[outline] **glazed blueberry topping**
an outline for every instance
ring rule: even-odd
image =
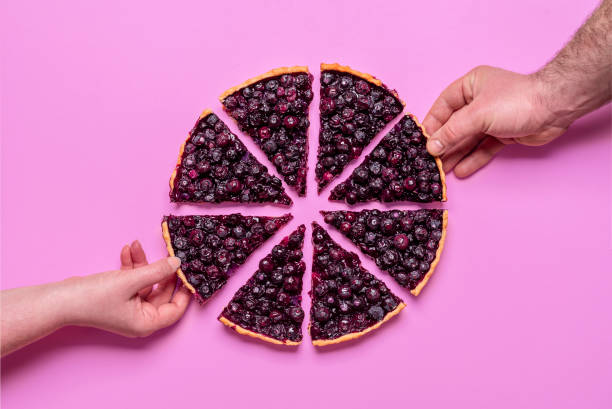
[[[412,290],[420,283],[431,268],[431,264],[435,258],[443,232],[444,211],[436,209],[424,209],[413,211],[406,211],[394,210],[390,211],[366,210],[358,212],[342,211],[322,212],[325,222],[334,226],[360,248],[363,253],[375,259],[377,266],[391,275],[399,284]],[[364,228],[355,228],[359,226]]]
[[[318,159],[315,171],[319,192],[335,177],[342,172],[346,165],[355,159],[361,154],[362,150],[382,128],[402,111],[403,106],[396,93],[383,86],[377,86],[353,74],[331,70],[323,70],[321,78],[320,123]]]
[[[287,205],[291,204],[291,199],[286,195],[280,179],[268,173],[267,168],[248,152],[245,146],[214,113],[210,113],[199,120],[191,131],[183,150],[170,193],[170,199],[174,202],[206,202],[210,203],[229,202],[244,202],[275,203]]]
[[[240,130],[250,135],[271,161],[289,186],[295,188],[300,196],[304,196],[306,188],[307,160],[307,131],[309,126],[308,109],[313,97],[312,86],[312,77],[309,73],[299,72],[264,79],[246,87],[228,96],[222,101],[226,110],[238,123]]]
[[[226,283],[231,270],[244,263],[249,255],[293,217],[289,214],[279,217],[244,216],[240,214],[231,214],[220,216],[165,216],[163,221],[167,223],[171,244],[176,256],[181,259],[181,269],[188,281],[196,290],[202,301],[207,300]]]
[[[220,315],[241,327],[265,336],[282,341],[292,341],[297,342],[302,340],[301,324],[304,318],[304,312],[301,306],[302,278],[305,271],[305,264],[302,259],[302,248],[304,239],[305,225],[300,225],[298,229],[282,240],[259,264],[259,268],[255,273],[236,293]]]
[[[354,171],[347,180],[337,185],[330,194],[330,200],[343,200],[350,204],[373,200],[386,202],[397,201],[430,202],[443,200],[443,181],[435,158],[429,154],[426,148],[426,138],[421,128],[408,114],[397,124],[393,128]]]
[[[317,223],[313,223],[313,237],[312,298],[310,332],[313,340],[324,339],[334,339],[347,334],[360,332],[383,320],[386,314],[394,310],[402,301],[389,290],[383,282],[379,280],[362,267],[357,254],[345,250],[332,240],[328,233]]]

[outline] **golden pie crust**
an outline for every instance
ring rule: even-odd
[[[225,325],[233,329],[240,334],[245,335],[265,341],[271,343],[280,345],[297,346],[302,342],[289,341],[291,340],[282,341],[260,334],[249,330],[242,327],[230,320],[222,316],[217,319]]]
[[[181,165],[185,146],[191,137],[191,131],[188,136],[181,146],[180,149],[177,161],[177,163],[173,172],[171,175],[169,183],[171,191],[174,189],[174,184],[177,173],[177,168]],[[212,113],[212,110],[206,109],[199,115],[198,121],[199,121]]]
[[[168,252],[171,257],[175,257],[175,253],[171,244],[171,239],[167,222],[165,220],[162,224],[162,233]],[[184,286],[188,289],[194,294],[196,294],[195,288],[188,282],[186,277],[180,267],[177,270],[177,275],[181,280]]]
[[[395,90],[388,89],[382,82],[382,81],[373,76],[369,74],[360,72],[355,70],[348,66],[344,66],[336,63],[331,64],[321,63],[320,68],[321,72],[326,70],[343,72],[351,74],[371,83],[377,86],[382,87],[392,93],[400,102],[405,107],[405,102],[401,99]]]
[[[327,345],[336,344],[358,338],[380,327],[383,323],[387,321],[400,312],[405,306],[405,305],[402,301],[394,310],[386,314],[384,318],[380,321],[373,325],[367,328],[362,331],[355,333],[350,333],[334,339],[326,340],[313,340],[312,342],[314,346],[323,346]]]
[[[225,91],[219,98],[222,103],[227,97],[244,88],[265,79],[275,77],[286,74],[297,73],[304,73],[309,74],[308,67],[304,66],[294,66],[290,67],[280,67],[269,71],[265,73],[247,80],[240,84]]]
[[[445,179],[445,173],[443,169],[442,160],[438,157],[434,157],[439,171],[440,177],[440,181],[442,188],[442,202],[447,201],[447,196],[446,191],[447,191]],[[406,114],[415,122],[422,132],[424,136],[428,139],[430,137],[423,126],[416,117],[416,116],[410,113]]]
[[[443,213],[442,230],[442,236],[441,236],[435,258],[432,263],[429,270],[424,277],[414,289],[410,291],[413,296],[418,296],[432,275],[436,267],[439,262],[444,245],[447,230],[448,220],[448,211],[444,209]]]

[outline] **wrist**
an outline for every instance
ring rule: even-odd
[[[55,300],[54,304],[56,308],[55,313],[56,324],[60,327],[71,325],[83,325],[79,316],[79,312],[82,308],[79,304],[79,294],[82,292],[79,290],[82,285],[83,277],[71,277],[56,283],[55,282],[54,296]]]
[[[547,125],[556,126],[566,128],[579,117],[583,115],[577,103],[577,99],[573,91],[568,88],[559,77],[552,74],[544,68],[528,76],[533,83],[535,105],[540,110],[541,116]]]

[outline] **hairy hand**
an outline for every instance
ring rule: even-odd
[[[424,119],[423,124],[430,136],[427,146],[430,154],[441,157],[445,172],[453,170],[458,177],[467,177],[488,163],[505,145],[515,143],[533,146],[545,144],[563,134],[572,121],[562,115],[554,115],[543,98],[544,92],[543,85],[535,75],[523,75],[498,68],[480,65],[448,86],[437,99]]]

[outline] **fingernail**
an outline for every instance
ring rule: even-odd
[[[440,140],[438,139],[430,139],[427,144],[427,148],[431,155],[438,156],[443,153],[444,147],[444,146]]]
[[[169,257],[168,260],[168,262],[173,269],[178,269],[181,263],[180,259],[177,257]]]

